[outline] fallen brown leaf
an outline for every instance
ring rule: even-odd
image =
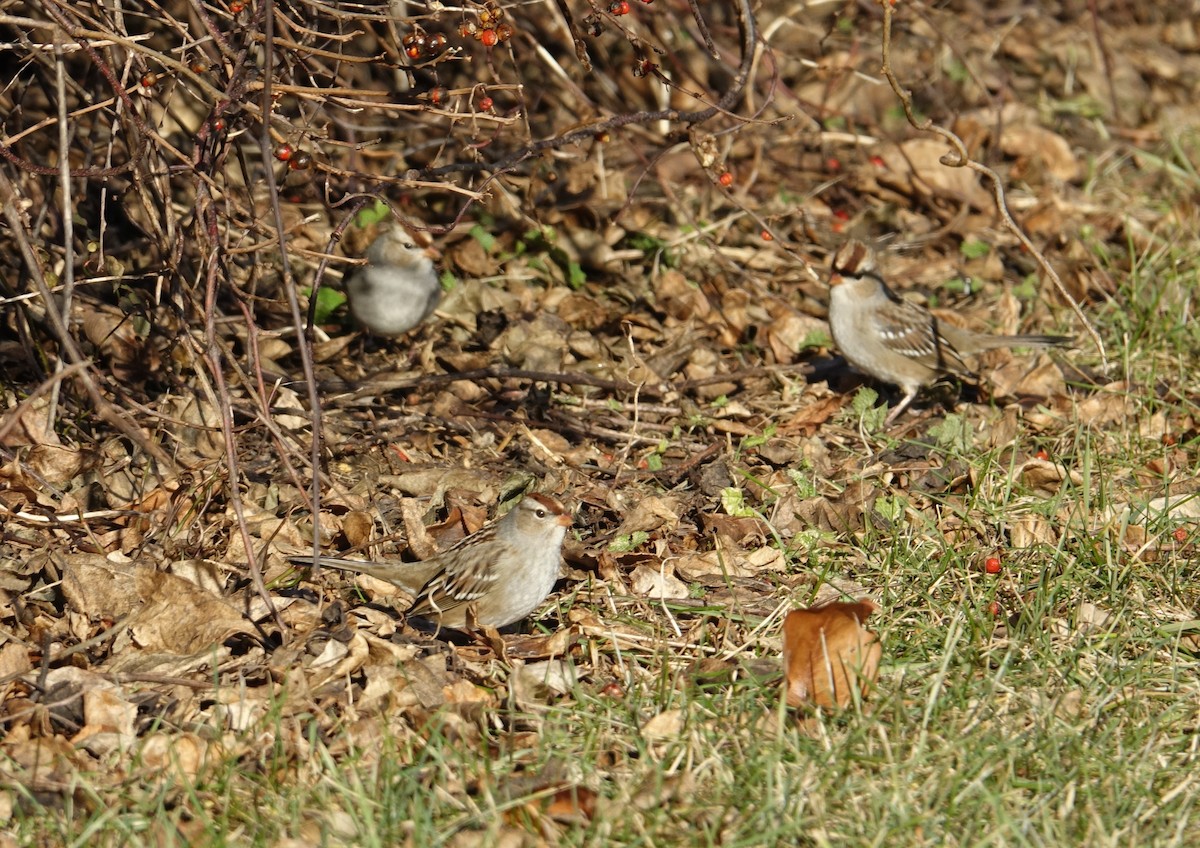
[[[871,600],[863,599],[855,603],[831,603],[805,610],[792,610],[783,623],[787,704],[795,708],[809,702],[824,707],[845,707],[851,702],[853,689],[857,687],[865,698],[878,672],[881,648],[876,634],[862,627],[862,622],[878,608]]]

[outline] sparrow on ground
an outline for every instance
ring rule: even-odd
[[[462,630],[472,622],[478,625],[499,628],[521,620],[535,610],[550,593],[559,574],[562,542],[573,520],[563,504],[544,494],[529,494],[500,519],[431,558],[420,562],[365,562],[320,555],[316,563],[346,571],[363,573],[394,584],[415,599],[407,614],[428,618],[443,626]],[[312,556],[294,556],[290,561],[300,565],[313,565]]]
[[[346,284],[350,312],[359,323],[373,333],[384,336],[401,336],[429,316],[439,304],[442,291],[430,253],[416,246],[411,236],[399,225],[394,224],[375,239],[366,252],[367,265],[360,268],[349,277]]]
[[[905,395],[887,417],[885,424],[890,424],[909,406],[920,390],[946,375],[973,376],[973,371],[963,359],[967,356],[995,348],[1067,346],[1071,341],[1070,337],[1050,335],[998,335],[976,332],[942,322],[926,308],[900,297],[888,287],[877,271],[873,251],[860,241],[851,240],[840,247],[833,256],[828,320],[834,343],[850,365],[861,372],[884,382],[899,386]]]

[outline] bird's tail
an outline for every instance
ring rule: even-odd
[[[1002,335],[986,337],[986,341],[981,340],[981,346],[988,349],[1016,347],[1067,347],[1073,343],[1072,337],[1052,335],[1023,334],[1021,335]]]

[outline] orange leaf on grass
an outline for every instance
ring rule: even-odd
[[[824,707],[844,707],[851,702],[853,689],[857,686],[863,697],[867,695],[877,674],[881,651],[877,635],[863,627],[862,622],[878,608],[871,600],[863,599],[855,603],[831,603],[805,610],[792,610],[783,623],[787,704],[795,708],[809,702]]]

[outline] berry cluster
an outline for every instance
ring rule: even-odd
[[[406,57],[415,62],[428,62],[436,58],[446,51],[447,41],[445,36],[439,33],[428,34],[422,29],[418,27],[402,38],[402,44]]]
[[[487,47],[491,47],[509,40],[514,33],[513,27],[502,20],[504,13],[494,2],[490,2],[478,12],[478,23],[471,21],[464,21],[460,27],[459,32],[463,38],[474,38]]]
[[[590,37],[599,37],[605,28],[599,14],[593,13],[583,17],[583,29]],[[631,14],[631,7],[628,0],[612,0],[607,7],[607,12],[615,18]],[[643,4],[649,5],[654,0],[642,0]]]
[[[312,160],[310,155],[302,151],[297,151],[289,144],[284,143],[276,147],[274,151],[274,155],[277,160],[287,163],[288,167],[293,171],[306,170],[312,166]]]

